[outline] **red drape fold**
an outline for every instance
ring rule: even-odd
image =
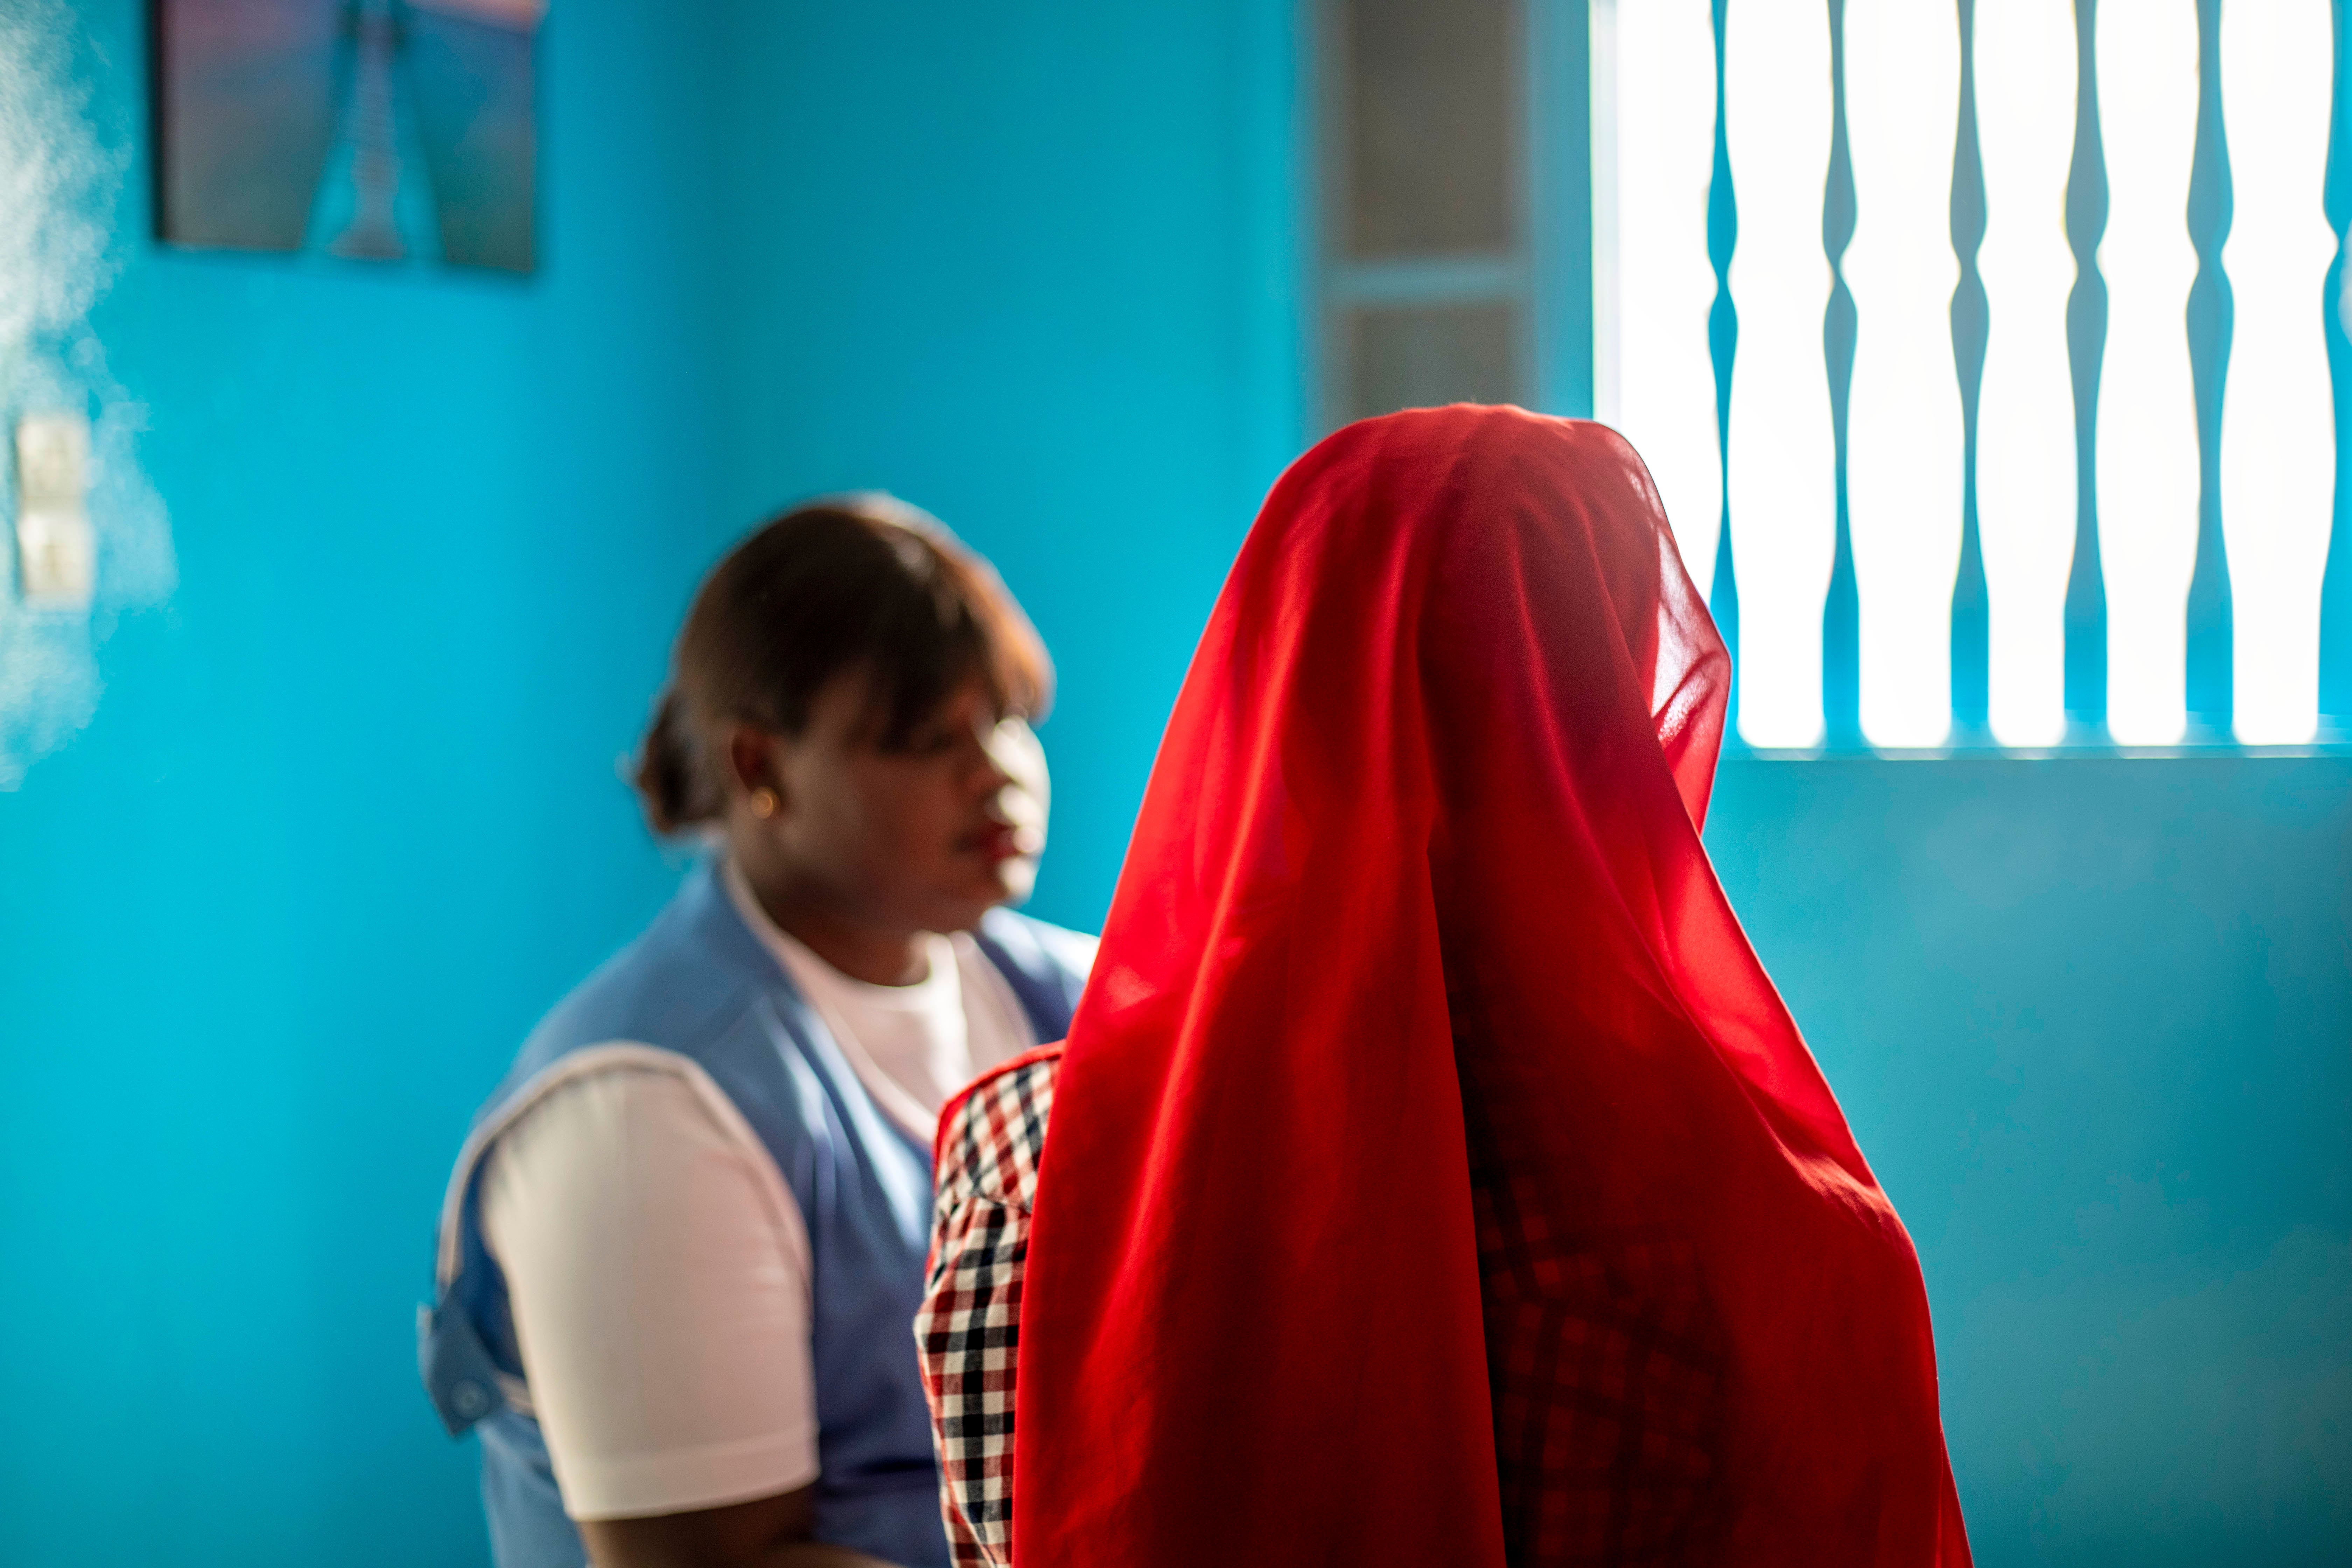
[[[1678,1563],[1923,1567],[1969,1561],[1940,1431],[1928,1311],[1914,1249],[1717,884],[1698,837],[1723,723],[1729,663],[1637,456],[1604,426],[1459,405],[1351,426],[1303,457],[1270,494],[1206,629],[1163,742],[1055,1092],[1023,1302],[1013,1542],[1021,1568],[1086,1564]]]

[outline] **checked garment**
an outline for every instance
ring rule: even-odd
[[[1712,1535],[1707,1500],[1720,1383],[1686,1253],[1668,1244],[1579,1246],[1537,1190],[1512,1173],[1508,1133],[1475,1113],[1468,1128],[1507,1553],[1514,1565],[1688,1563]],[[1008,1568],[1021,1295],[1031,1220],[1061,1049],[1049,1046],[995,1069],[947,1108],[940,1127],[932,1255],[916,1331],[940,1461],[943,1518],[957,1568]],[[1482,1052],[1464,1062],[1465,1085],[1477,1103]]]
[[[943,1518],[957,1568],[1009,1563],[1014,1389],[1022,1286],[1036,1182],[1060,1048],[1047,1047],[1016,1058],[984,1077],[944,1110],[938,1143],[937,1202],[926,1295],[914,1326],[940,1463]]]

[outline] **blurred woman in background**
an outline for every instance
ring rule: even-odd
[[[1090,985],[1069,1037],[985,1077],[941,1118],[935,1257],[919,1327],[958,1562],[1050,1568],[1241,1563],[1400,1568],[1670,1563],[1703,1568],[1960,1568],[1969,1556],[1940,1427],[1928,1308],[1914,1248],[1718,885],[1700,839],[1731,669],[1638,457],[1601,426],[1460,405],[1357,424],[1300,458],[1267,499],[1202,638],[1159,755]]]
[[[1029,892],[1045,837],[1044,757],[1028,726],[1051,696],[1046,651],[996,575],[930,519],[885,497],[856,497],[799,508],[750,535],[713,571],[694,599],[636,776],[655,831],[707,836],[714,848],[649,928],[548,1015],[480,1115],[457,1161],[441,1225],[437,1301],[423,1326],[423,1373],[447,1425],[482,1435],[486,1503],[499,1568],[884,1563],[922,1568],[947,1562],[923,1393],[907,1329],[921,1290],[937,1111],[969,1077],[1066,1032],[1092,942],[1007,911]]]

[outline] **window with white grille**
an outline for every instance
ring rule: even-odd
[[[1831,731],[1822,650],[1836,632],[1832,579],[1849,570],[1857,738],[1882,748],[1936,747],[1971,729],[2000,746],[2043,748],[2103,726],[2116,743],[2166,745],[2199,738],[2300,745],[2319,737],[2322,603],[2337,506],[2330,331],[2339,229],[2326,209],[2336,44],[2330,0],[1599,0],[1594,5],[1597,416],[1620,425],[1655,467],[1689,564],[1707,581],[1726,548],[1737,605],[1740,737],[1757,748],[1811,748]],[[2079,676],[2105,665],[2104,692]]]
[[[2240,744],[2295,746],[2352,736],[2352,527],[2337,551],[2336,367],[2352,372],[2341,240],[2352,203],[2352,135],[2338,126],[2336,7],[2323,0],[1326,0],[1324,16],[1326,409],[1331,422],[1392,406],[1498,392],[1616,423],[1650,461],[1685,557],[1736,647],[1738,736],[1753,748]],[[1542,374],[1529,338],[1570,289],[1590,314],[1591,380]],[[1549,259],[1528,215],[1555,209],[1589,155],[1591,275]],[[1585,48],[1545,47],[1570,25],[1590,29]],[[1589,112],[1578,123],[1542,109],[1573,96]]]

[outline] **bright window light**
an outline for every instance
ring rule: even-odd
[[[1706,219],[1717,113],[1714,32],[1709,0],[1630,0],[1614,12],[1614,246],[1599,260],[1615,286],[1615,340],[1599,378],[1600,417],[1615,425],[1644,458],[1656,481],[1685,567],[1703,595],[1712,587],[1722,517],[1723,475],[1707,321],[1717,282],[1707,253]]]
[[[2333,36],[2329,0],[2228,0],[2221,11],[2220,68],[2233,192],[2231,228],[2222,253],[2235,308],[2223,408],[2220,479],[2234,624],[2234,728],[2247,743],[2308,743],[2316,729],[2319,593],[2327,553],[2336,478],[2331,388],[2323,335],[2325,275],[2336,244],[2321,205],[2331,106]]]
[[[1990,306],[1989,338],[1979,392],[1977,460],[1978,508],[1989,604],[1989,719],[1994,737],[2005,746],[2047,746],[2064,737],[2064,605],[2077,523],[2077,470],[2065,307],[2077,273],[2065,232],[2064,203],[2075,132],[2077,56],[2074,14],[2071,0],[1977,0],[1973,19],[1976,103],[1989,222],[1978,259]]]
[[[2108,291],[2108,321],[2100,382],[2095,454],[2099,533],[2108,624],[2108,723],[2115,739],[2128,745],[2178,742],[2185,726],[2185,613],[2196,552],[2200,463],[2185,310],[2197,264],[2185,221],[2199,101],[2196,0],[2139,0],[2098,8],[2095,38],[2099,110],[2109,192],[2109,213],[2097,259]]]
[[[1823,313],[1832,284],[1820,229],[1833,109],[1826,8],[1819,0],[1738,0],[1729,6],[1726,37],[1725,126],[1740,224],[1728,279],[1739,321],[1727,431],[1727,473],[1735,570],[1739,598],[1740,735],[1753,746],[1811,747],[1822,738],[1821,617],[1834,550],[1834,450],[1822,347]]]
[[[1950,246],[1949,193],[1958,112],[1959,41],[1952,0],[1847,0],[1844,14],[1844,71],[1849,142],[1856,193],[1856,227],[1842,268],[1856,305],[1857,335],[1848,410],[1848,498],[1859,602],[1861,722],[1866,738],[1880,746],[1920,747],[1942,744],[1950,731],[1949,618],[1962,531],[1964,441],[1949,313],[1959,267]]]

